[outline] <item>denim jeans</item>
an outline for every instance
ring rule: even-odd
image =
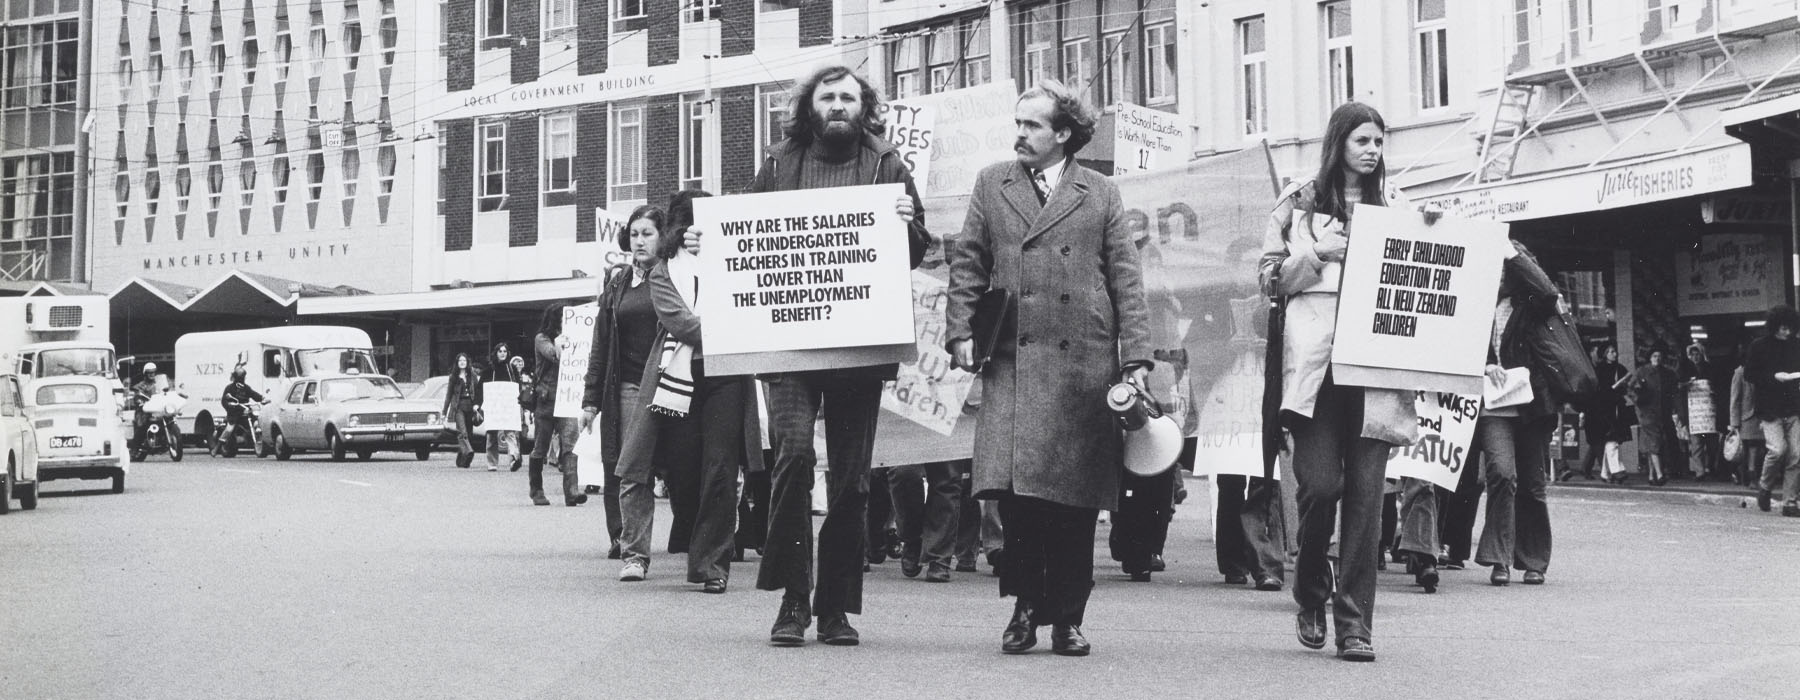
[[[1800,498],[1800,417],[1790,416],[1761,421],[1768,454],[1764,457],[1761,485],[1763,489],[1772,491],[1777,480],[1783,480],[1781,491],[1783,502],[1794,502]]]
[[[1319,392],[1312,418],[1292,418],[1293,462],[1299,518],[1299,555],[1296,562],[1293,596],[1302,609],[1320,609],[1331,602],[1337,641],[1353,638],[1371,639],[1377,565],[1380,554],[1381,514],[1386,465],[1392,444],[1361,436],[1364,397],[1362,388],[1337,386],[1328,375]],[[1341,529],[1338,584],[1334,596],[1332,568],[1326,555],[1335,529]]]
[[[1215,555],[1219,572],[1223,575],[1269,576],[1285,580],[1287,559],[1287,524],[1282,503],[1282,487],[1278,480],[1239,475],[1221,474],[1215,477],[1219,490],[1215,530]]]
[[[1434,563],[1440,550],[1438,489],[1432,482],[1409,477],[1402,480],[1403,491],[1401,499],[1398,550],[1427,556]],[[1465,460],[1464,468],[1468,468],[1473,460]]]
[[[1552,537],[1546,499],[1548,472],[1548,441],[1555,428],[1555,416],[1525,417],[1481,416],[1475,430],[1482,450],[1488,499],[1485,523],[1475,557],[1476,563],[1486,566],[1504,566],[1542,573],[1546,571],[1551,557]]]
[[[915,557],[923,564],[938,563],[948,568],[952,565],[962,501],[963,482],[960,471],[952,461],[892,467],[888,476],[896,523],[905,554]]]

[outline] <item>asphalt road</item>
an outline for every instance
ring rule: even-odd
[[[755,560],[735,567],[731,593],[709,597],[685,582],[679,558],[660,554],[644,583],[617,583],[617,563],[604,559],[601,508],[528,505],[525,474],[453,469],[446,455],[424,464],[398,455],[369,462],[230,460],[151,461],[137,466],[123,495],[104,493],[105,482],[52,482],[38,511],[0,516],[0,698],[618,698],[1269,697],[1791,697],[1800,650],[1800,520],[1699,502],[1674,494],[1559,488],[1552,498],[1558,545],[1547,586],[1489,587],[1483,570],[1448,572],[1438,595],[1419,594],[1397,570],[1383,576],[1377,601],[1376,664],[1348,664],[1295,643],[1291,596],[1224,585],[1215,571],[1204,506],[1183,506],[1168,545],[1169,570],[1150,583],[1130,583],[1112,566],[1102,570],[1085,629],[1096,653],[1087,658],[1000,655],[998,637],[1010,610],[985,570],[939,585],[903,578],[892,561],[869,573],[860,647],[771,648],[764,642],[780,596],[753,590]]]

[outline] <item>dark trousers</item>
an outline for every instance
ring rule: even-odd
[[[1005,564],[1000,570],[999,583],[1001,596],[1015,596],[1032,605],[1036,624],[1083,625],[1086,607],[1093,584],[1094,541],[1098,510],[1075,507],[1021,495],[1006,495],[998,499],[999,515],[1005,535]]]
[[[1278,480],[1227,474],[1215,475],[1219,492],[1215,525],[1215,551],[1219,573],[1225,575],[1270,576],[1285,580],[1287,555],[1287,525],[1281,502],[1281,486]]]
[[[958,517],[955,550],[958,561],[975,563],[984,549],[983,525],[988,518],[982,507],[982,503],[990,503],[988,511],[992,511],[991,502],[980,501],[974,497],[972,479],[972,460],[959,460],[952,463],[960,485]],[[992,527],[997,540],[998,526],[996,514]],[[998,547],[1001,543],[994,541],[993,546]]]
[[[1399,540],[1395,550],[1420,555],[1435,563],[1440,547],[1438,488],[1430,481],[1414,478],[1404,478],[1402,484],[1401,503],[1399,509]]]
[[[738,505],[738,527],[735,541],[738,548],[744,550],[759,550],[763,548],[767,535],[769,503],[771,496],[770,470],[743,473],[743,486]],[[764,464],[772,462],[770,451],[764,449]]]
[[[1118,510],[1114,512],[1109,538],[1112,560],[1120,562],[1127,573],[1141,573],[1150,571],[1152,556],[1162,555],[1174,509],[1173,501],[1174,479],[1170,472],[1148,477],[1125,472],[1121,478]]]
[[[1481,462],[1476,459],[1481,451],[1478,434],[1474,446],[1465,462],[1456,491],[1439,489],[1440,548],[1449,561],[1459,563],[1469,560],[1473,552],[1473,530],[1479,509],[1483,488]]]
[[[899,537],[893,498],[890,487],[892,468],[882,467],[871,467],[868,473],[869,487],[866,511],[866,553],[884,557],[889,553],[890,545],[898,543]],[[827,491],[831,488],[828,482]]]
[[[657,444],[666,473],[673,505],[677,492],[688,500],[686,511],[689,519],[683,549],[687,554],[687,580],[694,583],[728,578],[733,551],[738,496],[737,477],[743,458],[744,400],[753,395],[748,379],[740,377],[705,377],[696,359],[694,368],[695,390],[690,412],[682,419],[653,414],[649,419],[661,421]]]
[[[1348,638],[1371,639],[1377,563],[1380,552],[1381,512],[1385,471],[1391,444],[1359,435],[1363,421],[1363,389],[1336,386],[1328,375],[1317,396],[1313,418],[1293,417],[1290,426],[1294,443],[1294,467],[1299,515],[1299,555],[1295,566],[1294,599],[1304,609],[1321,609],[1330,601],[1339,643]],[[1338,586],[1334,596],[1332,567],[1326,557],[1336,525],[1340,529]]]
[[[1510,417],[1482,416],[1476,425],[1483,452],[1488,500],[1485,523],[1475,561],[1486,566],[1499,565],[1540,572],[1546,571],[1551,555],[1552,537],[1546,497],[1546,483],[1548,479],[1548,439],[1555,427],[1555,417]]]
[[[951,462],[897,466],[889,469],[889,486],[904,557],[916,558],[925,564],[952,565],[957,543],[957,530],[960,517],[963,484],[960,470]]]
[[[784,590],[790,600],[803,600],[811,594],[814,612],[823,615],[840,613],[861,614],[862,588],[870,462],[880,406],[881,381],[819,374],[785,374],[768,384],[770,427],[774,451],[769,529],[757,582],[760,590]],[[817,458],[813,444],[816,419],[822,414],[825,421],[828,475],[828,512],[819,531],[817,589],[813,585],[813,531],[811,517],[811,495]]]

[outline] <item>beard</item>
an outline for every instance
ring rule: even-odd
[[[812,119],[815,138],[823,145],[834,150],[848,147],[857,140],[859,127],[854,121],[843,118],[832,118],[825,115],[814,114]]]

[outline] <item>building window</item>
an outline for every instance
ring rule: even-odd
[[[177,166],[175,178],[176,192],[176,214],[184,214],[188,211],[191,197],[192,178],[191,173],[191,168],[188,164],[184,163]]]
[[[1085,37],[1069,39],[1061,46],[1062,68],[1062,81],[1078,92],[1088,86],[1095,77],[1092,67],[1093,63],[1092,41]]]
[[[1022,21],[1024,53],[1023,88],[1029,89],[1043,79],[1051,76],[1053,53],[1056,42],[1056,29],[1054,17],[1050,6],[1040,6],[1026,9]]]
[[[224,70],[227,57],[222,33],[217,33],[209,50],[209,65],[210,91],[216,94],[222,90],[224,78]]]
[[[1175,29],[1173,24],[1163,24],[1145,28],[1145,53],[1144,64],[1146,71],[1145,80],[1146,102],[1150,104],[1166,104],[1175,101],[1177,71]]]
[[[195,69],[195,60],[192,48],[188,46],[182,46],[178,52],[178,97],[187,97],[191,95],[191,90]]]
[[[761,87],[758,94],[760,119],[757,124],[756,144],[759,148],[783,140],[786,120],[788,115],[789,100],[788,87],[779,85]]]
[[[307,195],[309,203],[321,200],[326,173],[326,167],[324,155],[319,137],[315,136],[309,139],[312,147],[307,154]]]
[[[609,158],[610,202],[643,202],[646,197],[644,154],[645,148],[644,109],[642,105],[614,106],[610,119],[611,141],[608,150]]]
[[[273,159],[271,172],[274,182],[274,193],[277,204],[285,203],[288,198],[292,166],[289,158],[283,154]]]
[[[438,10],[438,51],[440,55],[447,56],[449,52],[450,40],[448,9],[448,0],[439,0],[437,6]]]
[[[797,9],[801,4],[803,0],[760,0],[759,5],[759,11],[766,12]]]
[[[1447,66],[1447,24],[1445,16],[1445,0],[1417,0],[1416,7],[1414,33],[1420,95],[1419,107],[1423,110],[1435,109],[1449,105],[1449,82]]]
[[[919,57],[917,51],[918,37],[904,37],[893,41],[887,45],[890,73],[890,94],[893,99],[904,99],[918,95],[918,81]]]
[[[1103,46],[1105,66],[1102,74],[1100,102],[1104,107],[1134,101],[1132,61],[1133,52],[1130,46],[1130,34],[1119,33],[1103,37]]]
[[[0,159],[0,270],[24,279],[70,280],[77,263],[73,257],[75,197],[75,159],[73,153],[39,153]],[[129,198],[129,180],[122,184]]]
[[[1262,15],[1237,21],[1236,30],[1240,68],[1240,103],[1244,134],[1250,137],[1268,132],[1267,58],[1265,40],[1265,19]]]
[[[347,15],[342,26],[340,53],[346,72],[354,72],[358,69],[363,35],[354,5],[346,8]]]
[[[71,20],[25,25],[7,25],[0,29],[0,80],[0,107],[15,108],[74,103],[78,74],[79,47],[76,21]],[[0,148],[11,148],[1,143]]]
[[[1351,3],[1347,0],[1338,0],[1320,5],[1324,25],[1328,106],[1332,108],[1354,99],[1354,59],[1352,41]]]
[[[243,67],[244,85],[249,86],[255,86],[257,73],[257,67],[260,57],[260,49],[258,40],[253,36],[248,36],[242,42],[241,54],[243,58]]]
[[[646,0],[613,0],[613,15],[614,19],[640,18],[646,16],[645,5]]]
[[[149,88],[149,100],[153,102],[159,99],[164,82],[164,64],[161,54],[153,48],[148,58]]]
[[[543,29],[548,30],[562,29],[576,26],[575,9],[575,0],[544,0],[544,18]]]
[[[477,186],[478,211],[495,211],[503,206],[507,193],[506,162],[506,121],[493,121],[479,123],[477,127],[476,160]]]
[[[721,0],[683,0],[682,21],[689,23],[694,23],[719,19],[720,14]]]
[[[573,163],[576,117],[571,111],[544,115],[542,119],[543,190],[547,192],[556,191],[569,191],[574,189]]]
[[[327,28],[323,23],[323,16],[322,12],[313,13],[313,23],[309,29],[308,64],[308,77],[316,78],[324,76],[327,45],[328,41]]]
[[[242,159],[238,165],[238,171],[240,182],[240,207],[249,207],[253,204],[257,177],[256,162],[251,159]]]
[[[986,17],[982,16],[960,25],[963,33],[962,88],[991,83],[990,36],[985,21]]]
[[[397,172],[397,156],[395,146],[391,143],[385,143],[378,147],[378,183],[380,190],[380,194],[384,196],[391,195],[393,191]]]
[[[132,90],[135,77],[132,57],[122,53],[119,58],[116,71],[116,75],[118,91],[118,98],[121,105],[127,105],[131,103]]]
[[[714,101],[685,96],[681,102],[682,118],[680,124],[680,159],[679,188],[684,189],[717,189],[709,186],[714,174],[713,164],[716,140],[713,136]]]
[[[449,133],[445,124],[440,122],[436,126],[437,184],[437,211],[440,215],[444,214],[449,176]]]
[[[483,0],[481,22],[482,38],[486,39],[506,37],[507,33],[507,5],[506,0]]]
[[[293,50],[291,34],[285,28],[285,21],[282,28],[275,37],[275,51],[277,63],[276,70],[276,83],[284,83],[289,79]]]
[[[927,89],[931,94],[957,88],[955,72],[956,56],[959,48],[958,41],[960,34],[955,25],[945,25],[930,32],[925,38],[928,43],[927,53],[929,68],[929,77]]]

